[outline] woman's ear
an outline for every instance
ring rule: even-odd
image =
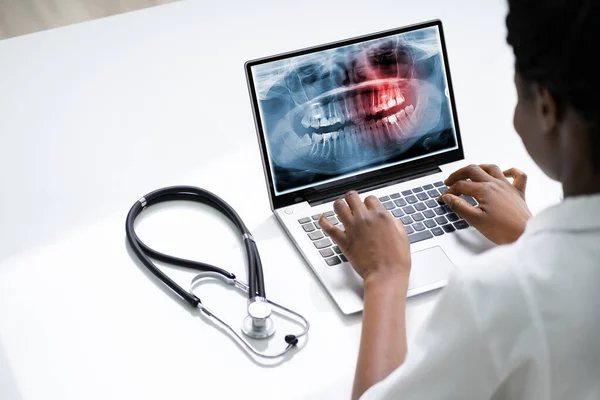
[[[560,119],[558,102],[553,94],[547,89],[536,85],[535,90],[535,113],[539,121],[539,125],[545,135],[553,132],[558,124]]]

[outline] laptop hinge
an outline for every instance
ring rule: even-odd
[[[435,163],[429,162],[425,162],[420,164],[412,165],[408,168],[402,169],[397,169],[389,173],[379,175],[373,178],[368,178],[329,188],[322,186],[314,188],[316,193],[306,194],[306,201],[313,206],[333,201],[341,197],[349,190],[355,190],[360,193],[374,190],[380,188],[408,181],[442,172],[440,168]]]

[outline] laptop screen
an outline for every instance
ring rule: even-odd
[[[412,161],[457,149],[459,145],[456,130],[439,25],[434,25],[345,44],[314,49],[273,59],[250,66],[258,112],[257,121],[264,139],[274,194],[278,196]]]

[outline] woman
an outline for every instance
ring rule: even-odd
[[[565,201],[532,218],[525,202],[526,175],[517,170],[502,171],[494,165],[468,166],[448,176],[446,183],[450,188],[442,199],[484,235],[501,246],[472,260],[470,265],[457,267],[430,317],[407,354],[404,310],[411,262],[408,239],[402,225],[391,216],[374,197],[367,197],[363,203],[355,192],[336,202],[335,209],[347,232],[342,232],[322,217],[320,225],[338,244],[364,281],[364,307],[362,335],[352,398],[375,399],[600,399],[600,108],[600,74],[594,61],[597,57],[597,40],[600,36],[600,3],[594,0],[509,0],[508,41],[514,50],[516,61],[515,81],[518,97],[514,118],[514,125],[529,153],[546,174],[562,183]],[[474,196],[481,206],[475,208],[459,198],[460,194]]]

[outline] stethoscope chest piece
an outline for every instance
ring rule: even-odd
[[[263,339],[272,336],[275,332],[275,326],[271,317],[271,307],[262,297],[256,297],[253,301],[249,301],[247,309],[248,315],[244,318],[242,326],[242,331],[249,337],[256,339]]]

